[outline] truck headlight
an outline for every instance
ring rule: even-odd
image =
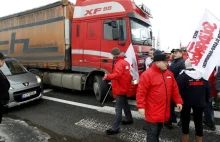
[[[131,84],[132,83],[134,85],[138,84],[138,81],[136,80],[132,80]]]
[[[36,76],[37,82],[39,85],[41,82],[41,78],[38,76]]]

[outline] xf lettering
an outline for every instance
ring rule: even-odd
[[[109,7],[98,8],[94,9],[86,10],[86,12],[84,16],[89,16],[98,14],[100,12],[104,11],[108,11],[112,9],[112,6],[107,6]]]
[[[188,50],[188,52],[192,54],[192,61],[191,63],[197,66],[199,63],[203,55],[208,47],[208,46],[212,40],[213,38],[213,34],[216,29],[217,29],[217,25],[215,23],[213,24],[208,23],[210,22],[205,22],[202,24],[203,28],[199,33],[198,40],[197,42],[192,42],[189,47]]]

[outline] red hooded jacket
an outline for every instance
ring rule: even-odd
[[[170,116],[170,107],[171,97],[177,105],[178,104],[183,104],[182,98],[181,97],[179,93],[178,87],[172,72],[168,70],[167,70],[163,72],[153,64],[151,68],[142,73],[138,86],[136,97],[137,103],[137,108],[144,108],[145,110],[145,115],[146,121],[153,123],[160,122],[167,122]]]
[[[127,94],[129,90],[132,78],[132,76],[130,74],[130,64],[126,61],[124,60],[124,56],[119,56],[114,63],[113,71],[112,74],[108,74],[106,78],[106,80],[112,80],[112,85],[113,95],[115,99],[115,95],[127,95]]]

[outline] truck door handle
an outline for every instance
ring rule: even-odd
[[[109,61],[106,59],[102,59],[102,62],[107,63]]]

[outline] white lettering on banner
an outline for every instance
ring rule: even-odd
[[[130,70],[132,77],[133,75],[133,80],[135,80],[139,81],[139,75],[137,62],[136,57],[136,55],[133,47],[131,43],[127,51],[126,52],[126,57],[128,57],[124,59],[128,62],[129,62],[130,66],[131,64]]]
[[[106,2],[104,3],[96,4],[84,6],[76,6],[74,9],[74,14],[73,18],[81,18],[90,16],[106,14],[120,12],[125,12],[125,9],[124,8],[120,3],[116,2]]]
[[[220,37],[220,21],[211,13],[207,10],[206,10],[201,20],[197,29],[196,29],[192,40],[188,46],[187,49],[191,63],[195,69],[201,72],[202,72],[203,76],[204,79],[208,80],[212,72],[217,64],[219,60],[220,46],[219,47]]]

